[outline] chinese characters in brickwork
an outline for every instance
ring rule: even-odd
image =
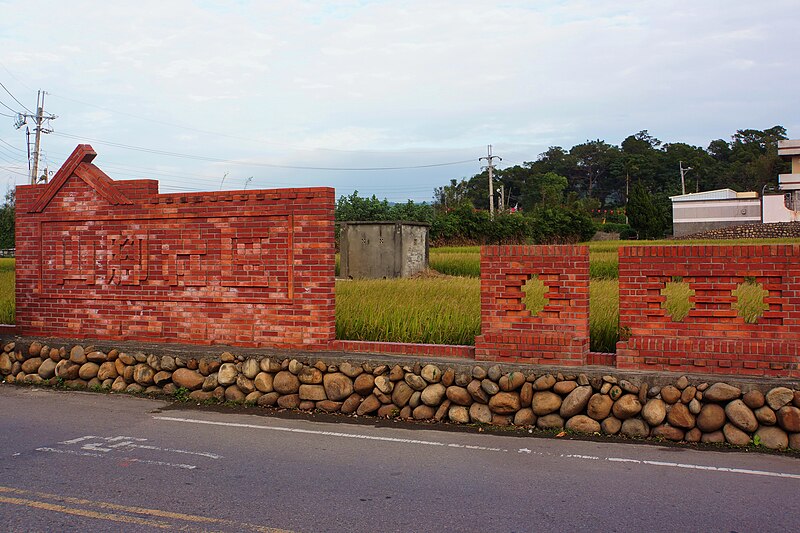
[[[56,279],[58,285],[73,284],[86,285],[95,284],[95,243],[79,235],[65,235],[60,239],[59,248],[55,255],[56,262],[55,269],[57,274]]]
[[[139,285],[148,278],[148,265],[149,261],[147,236],[135,236],[115,235],[107,237],[106,256],[106,268],[105,283],[112,285]]]
[[[207,272],[203,264],[204,257],[207,253],[207,243],[202,234],[198,233],[192,235],[184,234],[178,245],[162,244],[162,253],[164,257],[163,270],[163,275],[168,285],[182,287],[203,287],[207,285]]]
[[[268,269],[269,258],[267,254],[269,249],[269,237],[256,237],[248,238],[235,237],[222,239],[221,257],[222,269],[222,285],[228,287],[271,287],[271,282]]]
[[[130,222],[120,221],[102,228],[95,220],[78,223],[43,223],[41,232],[42,288],[47,293],[63,295],[63,290],[92,291],[99,297],[112,297],[118,291],[129,295],[139,287],[146,288],[148,297],[174,291],[192,290],[193,297],[226,298],[292,298],[292,224],[284,217],[260,216],[256,227],[243,227],[238,220],[216,219],[212,224],[202,219],[180,219],[167,223],[142,221]]]

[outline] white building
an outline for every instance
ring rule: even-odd
[[[676,237],[715,229],[728,226],[751,224],[786,222],[800,222],[800,140],[785,140],[778,143],[778,155],[792,160],[792,173],[778,175],[778,193],[765,193],[760,199],[757,192],[749,192],[739,193],[730,189],[724,189],[680,195],[671,197],[673,209],[673,233]]]
[[[730,188],[717,190],[686,194],[671,197],[673,213],[673,235],[677,237],[717,229],[723,227],[747,224],[758,224],[762,222],[761,214],[762,210],[761,202],[756,192],[738,193]]]
[[[785,140],[778,143],[778,155],[785,158],[791,158],[792,165],[790,174],[779,174],[778,179],[779,194],[763,195],[763,223],[780,222],[800,222],[800,140]]]

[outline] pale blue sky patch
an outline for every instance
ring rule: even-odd
[[[311,0],[206,2],[184,0],[114,3],[85,0],[59,1],[12,0],[0,2],[0,79],[27,107],[34,108],[37,88],[48,91],[46,110],[59,116],[43,141],[45,164],[54,171],[79,142],[90,142],[99,153],[97,163],[114,178],[159,178],[163,192],[218,189],[225,174],[224,188],[256,187],[331,185],[342,195],[357,190],[393,200],[431,200],[433,188],[478,172],[488,143],[507,164],[532,160],[553,144],[567,147],[598,137],[614,144],[644,128],[664,142],[686,142],[706,147],[711,139],[728,138],[738,129],[784,125],[793,137],[800,136],[800,74],[792,54],[800,48],[795,0],[739,1],[524,1],[493,3],[475,0],[445,1],[324,2]],[[14,129],[13,119],[0,115],[0,138],[17,149],[0,144],[0,181],[26,182],[25,132]],[[333,168],[416,167],[462,161],[467,163],[400,170],[329,170]],[[0,102],[17,107],[7,94],[0,92]]]

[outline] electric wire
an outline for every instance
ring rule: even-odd
[[[26,110],[29,113],[33,113],[27,106],[18,100],[17,101],[17,97],[13,95],[3,83],[4,82],[0,81],[0,87],[2,87],[4,91],[8,93],[8,97],[9,96],[14,99],[15,102],[22,106],[22,108]]]
[[[419,165],[366,167],[321,167],[305,165],[290,165],[260,162],[251,162],[239,161],[203,156],[173,152],[143,147],[134,146],[116,142],[89,138],[61,132],[53,132],[54,135],[72,139],[83,140],[123,149],[173,157],[212,162],[261,167],[302,170],[331,171],[344,171],[361,172],[407,170],[452,166],[469,163],[474,163],[474,159]]]
[[[0,169],[16,174],[27,177],[28,175],[27,173],[23,173],[3,166],[0,166]]]
[[[2,106],[16,114],[20,114],[18,111],[10,107],[2,101],[0,99],[0,105],[2,105]]]
[[[123,164],[104,157],[99,166],[105,169],[116,171],[108,174],[120,174],[142,179],[146,178],[151,175],[161,177],[169,177],[181,179],[190,179],[196,182],[207,182],[213,187],[217,187],[222,175],[206,175],[198,173],[185,173],[177,171]],[[407,191],[418,192],[431,190],[429,186],[410,187],[406,186],[377,186],[373,183],[354,183],[350,182],[338,188],[351,188],[355,189],[366,188],[371,191],[382,192],[402,192]],[[256,177],[256,186],[260,182],[268,182],[270,186],[294,186],[303,185],[296,179],[289,181],[271,179],[262,177]],[[50,155],[60,158],[57,162],[63,162],[70,155],[51,151]],[[303,183],[311,183],[317,180],[305,179]]]
[[[27,89],[32,92],[35,90],[29,86],[22,80],[17,77],[1,62],[0,63],[0,67],[1,67],[15,80],[21,85]]]
[[[15,147],[6,141],[2,139],[0,139],[0,143],[2,143],[11,148],[24,154],[27,153],[23,150]]]
[[[137,179],[145,179],[152,178],[157,179],[162,187],[168,187],[174,190],[193,190],[199,192],[205,192],[218,189],[222,175],[209,175],[182,173],[178,171],[174,171],[121,164],[105,158],[99,164],[112,178],[117,176],[130,177]],[[351,183],[338,186],[337,190],[352,190],[367,189],[372,194],[382,194],[391,195],[395,193],[427,193],[431,191],[430,186],[409,187],[405,186],[389,187],[363,183]],[[268,188],[291,186],[325,186],[313,183],[316,180],[308,179],[299,184],[297,180],[285,181],[257,177],[253,187]],[[187,179],[195,183],[209,184],[205,189],[199,189],[184,185]],[[59,156],[59,160],[55,161],[56,165],[65,160],[69,155],[50,151],[48,155]],[[226,182],[232,185],[244,177],[228,177]]]

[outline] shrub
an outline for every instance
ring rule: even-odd
[[[580,210],[561,207],[538,207],[531,213],[529,221],[531,239],[538,244],[575,243],[589,240],[595,234],[595,227],[588,214]]]

